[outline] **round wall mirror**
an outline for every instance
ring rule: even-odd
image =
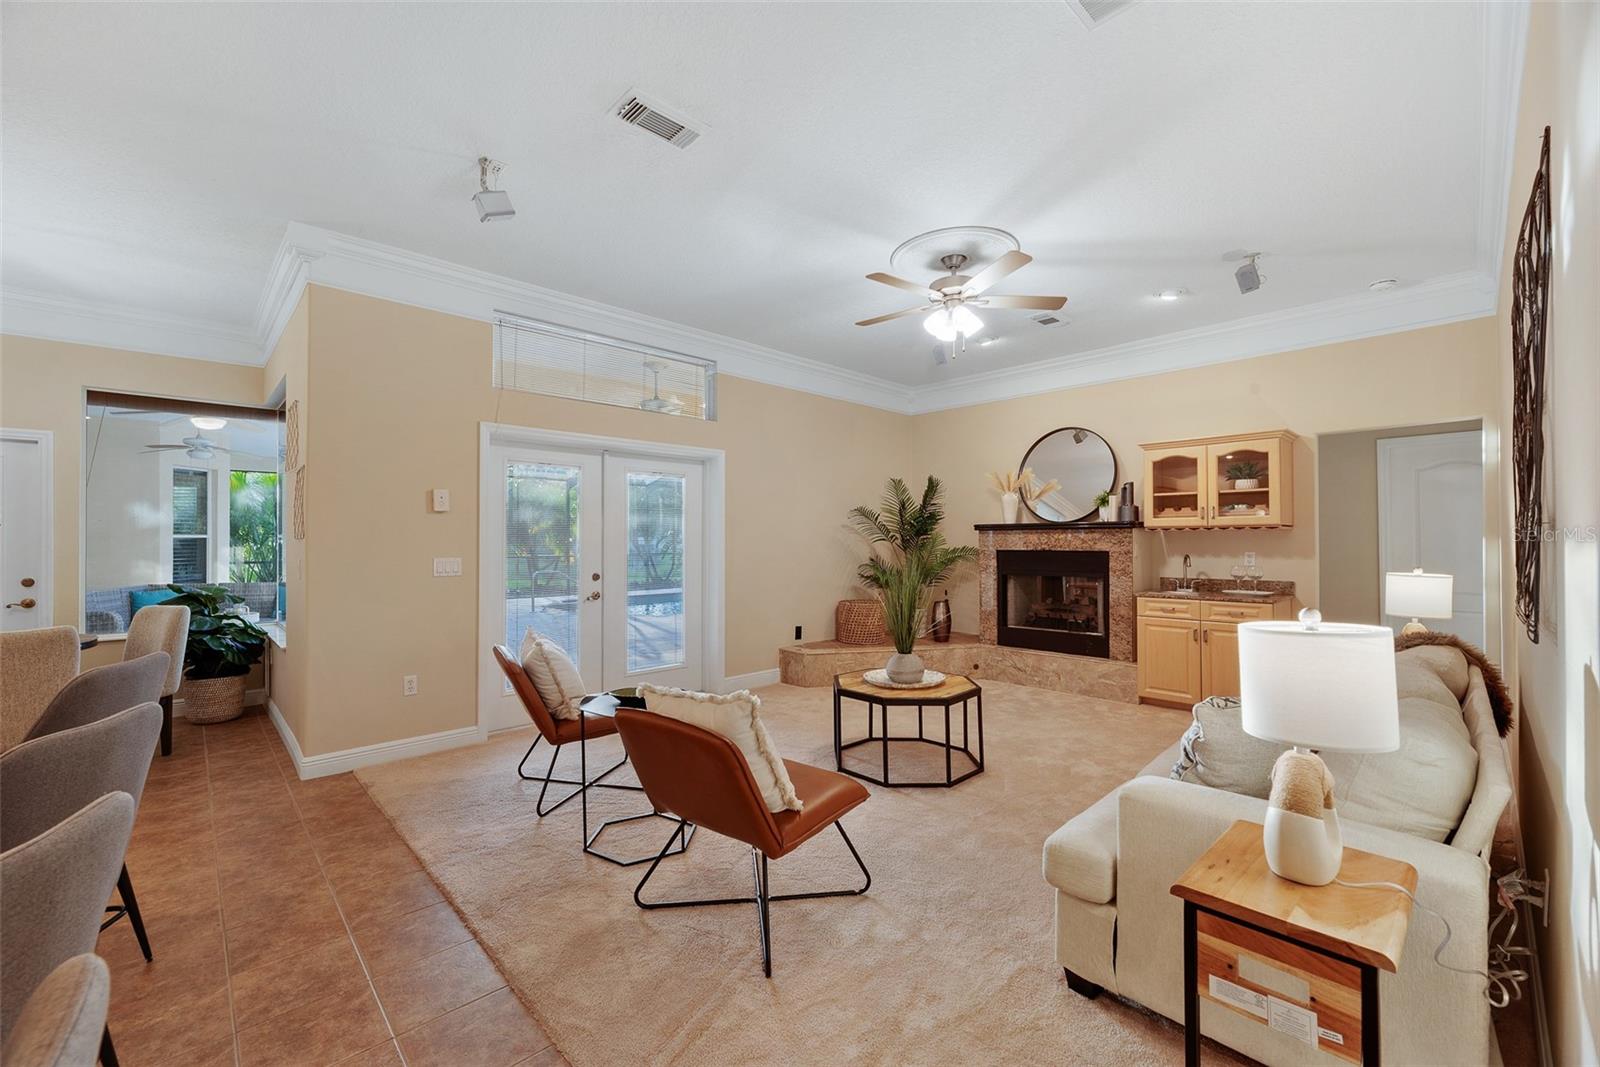
[[[1046,434],[1033,444],[1023,458],[1021,468],[1032,468],[1037,484],[1056,480],[1060,487],[1037,500],[1027,502],[1027,507],[1038,518],[1047,522],[1074,522],[1092,518],[1097,512],[1094,497],[1104,491],[1115,492],[1117,472],[1115,456],[1107,442],[1095,432],[1079,427],[1065,427]]]

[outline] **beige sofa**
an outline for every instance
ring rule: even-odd
[[[1107,990],[1182,1022],[1182,906],[1169,887],[1234,820],[1263,821],[1266,800],[1169,777],[1185,754],[1180,740],[1130,780],[1062,826],[1044,844],[1044,877],[1055,890],[1056,955],[1072,989],[1088,998]],[[1407,705],[1447,718],[1438,701],[1457,701],[1456,742],[1476,754],[1475,775],[1465,756],[1470,781],[1453,781],[1466,805],[1445,842],[1343,816],[1345,843],[1349,846],[1406,860],[1419,870],[1417,899],[1448,918],[1454,934],[1442,958],[1454,967],[1486,966],[1489,893],[1487,860],[1497,824],[1511,794],[1505,747],[1497,732],[1482,674],[1454,649],[1436,647],[1399,652],[1396,666],[1404,699],[1409,676],[1421,694],[1402,700],[1402,749],[1417,757],[1407,738]],[[1482,978],[1443,969],[1432,958],[1445,932],[1438,920],[1420,911],[1414,912],[1399,973],[1380,975],[1382,1047],[1387,1064],[1499,1063]],[[1345,1063],[1202,998],[1202,1033],[1266,1064],[1341,1064]],[[1351,775],[1362,798],[1339,797],[1341,809],[1353,808],[1369,819],[1407,825],[1414,816],[1405,810],[1377,811],[1372,805],[1386,790],[1370,763]],[[1427,788],[1415,775],[1395,775],[1403,788]],[[1337,777],[1341,770],[1330,753],[1329,764]],[[1410,701],[1432,699],[1432,709]],[[1421,765],[1435,755],[1423,748]]]

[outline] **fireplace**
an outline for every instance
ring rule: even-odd
[[[1109,553],[1097,550],[1001,550],[996,552],[997,640],[998,645],[1110,658]]]

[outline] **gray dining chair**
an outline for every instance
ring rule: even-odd
[[[8,1067],[92,1067],[98,1057],[106,1060],[106,1067],[114,1067],[115,1051],[107,1058],[103,1055],[109,1048],[106,1025],[109,1005],[110,978],[107,964],[94,954],[76,955],[57,966],[26,1001],[7,1038],[0,1059]]]
[[[91,723],[28,741],[0,755],[0,849],[11,849],[41,834],[102,795],[118,791],[128,795],[137,809],[161,722],[160,707],[154,703],[145,703]],[[146,960],[153,958],[129,873],[119,855],[120,873],[115,880],[121,904],[104,906],[102,930],[127,916]]]
[[[124,661],[133,660],[155,651],[165,651],[172,658],[159,700],[162,711],[162,728],[160,734],[161,756],[170,756],[172,748],[172,708],[174,695],[180,687],[185,660],[191,609],[180,605],[156,604],[140,608],[130,621],[124,645]]]
[[[69,680],[78,673],[80,662],[79,634],[71,625],[29,630],[0,632],[0,750],[20,744],[50,701]]]
[[[105,902],[115,882],[130,837],[135,807],[132,797],[120,791],[101,796],[36,837],[0,852],[0,1047],[7,1043],[30,997],[56,968],[72,957],[94,952]]]
[[[113,714],[145,703],[158,702],[169,674],[171,659],[167,652],[157,651],[134,659],[93,668],[75,676],[56,694],[24,740],[31,740],[94,722]]]

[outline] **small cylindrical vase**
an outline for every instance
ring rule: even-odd
[[[952,629],[951,607],[947,597],[934,603],[931,608],[931,636],[935,642],[946,643],[950,641]]]
[[[1003,521],[1008,524],[1015,524],[1018,520],[1020,501],[1020,494],[1013,492],[1001,493]]]

